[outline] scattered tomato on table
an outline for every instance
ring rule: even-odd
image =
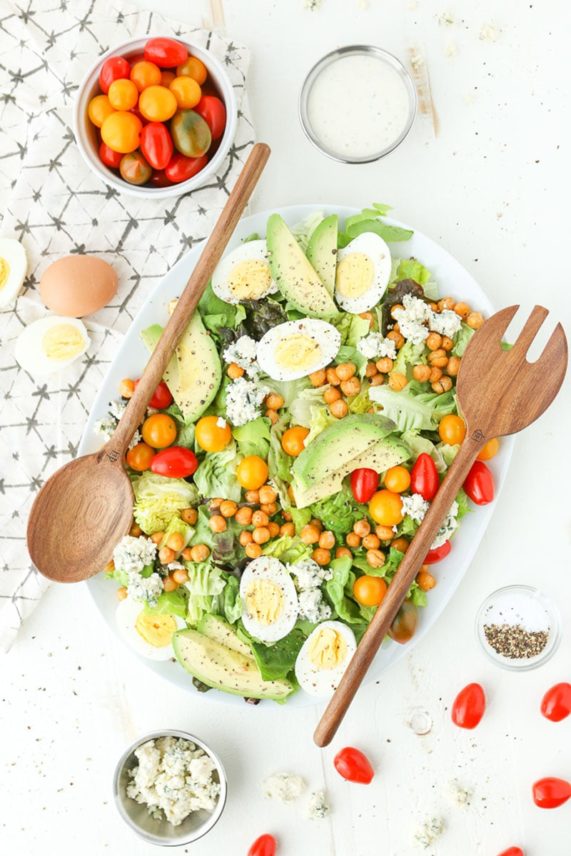
[[[548,809],[556,808],[562,805],[571,798],[571,783],[560,778],[554,777],[547,777],[537,781],[533,784],[532,791],[533,799],[535,803],[539,808]]]
[[[269,834],[264,834],[254,841],[249,850],[247,856],[275,856],[277,849],[277,843],[275,837]]]
[[[562,682],[551,687],[545,694],[541,703],[541,714],[553,722],[558,722],[566,718],[571,712],[571,684],[566,682]]]
[[[524,851],[519,847],[511,847],[499,854],[499,856],[525,856]]]
[[[365,754],[355,747],[345,747],[337,753],[334,759],[334,766],[338,773],[346,780],[354,783],[369,784],[372,780],[374,776],[374,769]]]
[[[452,721],[459,727],[467,729],[473,729],[479,724],[484,714],[486,706],[486,700],[485,693],[481,685],[477,683],[471,683],[462,689],[456,697],[453,704],[451,713]]]

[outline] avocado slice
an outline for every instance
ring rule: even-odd
[[[292,469],[293,478],[292,485],[297,507],[303,508],[340,490],[344,478],[356,468],[368,467],[380,473],[408,459],[411,453],[406,443],[392,433],[396,427],[392,421],[383,416],[367,414],[353,414],[324,429],[295,460]]]
[[[295,689],[289,681],[283,680],[266,681],[262,677],[254,660],[191,628],[176,632],[173,636],[173,647],[177,660],[191,675],[210,687],[248,698],[272,699],[279,702],[284,701]]]
[[[337,316],[339,311],[329,292],[310,263],[280,214],[272,214],[268,220],[266,235],[266,241],[270,256],[270,262],[273,278],[282,294],[299,311],[307,315],[324,319],[329,319]]]
[[[197,625],[197,630],[201,633],[213,640],[216,641],[230,649],[237,652],[250,659],[254,660],[253,652],[247,644],[241,640],[231,626],[222,618],[213,614],[205,613]]]
[[[332,297],[334,293],[337,261],[338,223],[338,215],[330,215],[320,222],[310,236],[306,254],[309,261]]]
[[[222,368],[215,344],[204,326],[199,313],[195,311],[164,373],[164,379],[184,417],[185,422],[190,423],[198,419],[214,399],[222,378]],[[141,332],[143,341],[149,350],[153,351],[159,341],[163,328],[155,323]]]

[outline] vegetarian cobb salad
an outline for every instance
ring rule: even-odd
[[[117,623],[123,637],[140,655],[155,660],[177,659],[199,690],[219,689],[253,702],[268,698],[282,703],[298,690],[323,698],[333,693],[463,440],[466,427],[456,403],[455,382],[466,345],[485,319],[463,301],[439,295],[438,286],[421,260],[405,256],[409,230],[384,222],[388,207],[376,204],[345,220],[317,212],[291,229],[279,214],[269,216],[265,235],[253,234],[225,256],[216,269],[151,401],[126,457],[135,496],[132,531],[117,545],[105,572],[118,586]],[[493,477],[485,462],[499,451],[498,440],[490,440],[454,502],[389,633],[394,642],[405,643],[416,633],[417,617],[437,579],[434,565],[452,551],[453,537],[471,502],[484,505],[494,497]],[[127,377],[97,430],[110,437],[138,381]],[[140,334],[150,352],[160,339],[162,327],[155,323]],[[398,258],[389,245],[399,242]]]

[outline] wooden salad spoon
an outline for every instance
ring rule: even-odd
[[[168,323],[112,436],[100,451],[77,459],[67,464],[50,477],[36,498],[30,513],[27,530],[28,550],[35,565],[46,578],[61,582],[77,582],[93,576],[102,570],[111,557],[115,545],[129,530],[132,523],[133,493],[130,480],[124,468],[124,458],[133,434],[143,419],[148,402],[161,379],[168,363],[230,238],[261,175],[270,154],[270,147],[260,142],[254,146],[208,240]]]
[[[527,362],[526,353],[549,312],[544,307],[535,306],[513,347],[508,350],[502,350],[502,337],[518,309],[517,305],[503,309],[492,316],[472,338],[462,359],[456,389],[459,407],[466,423],[466,436],[459,450],[388,588],[387,593],[367,629],[335,693],[322,716],[314,734],[314,742],[321,747],[328,745],[334,736],[381,644],[405,599],[407,594],[450,507],[484,444],[491,438],[517,433],[537,419],[553,401],[563,381],[567,366],[567,341],[561,324],[557,325],[539,359],[533,363]]]

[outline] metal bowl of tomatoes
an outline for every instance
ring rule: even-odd
[[[75,135],[81,154],[91,170],[111,188],[127,195],[155,199],[182,195],[206,184],[217,171],[227,155],[236,133],[237,108],[233,85],[224,67],[212,53],[186,40],[156,35],[151,35],[119,44],[100,56],[87,72],[78,90],[74,112]]]

